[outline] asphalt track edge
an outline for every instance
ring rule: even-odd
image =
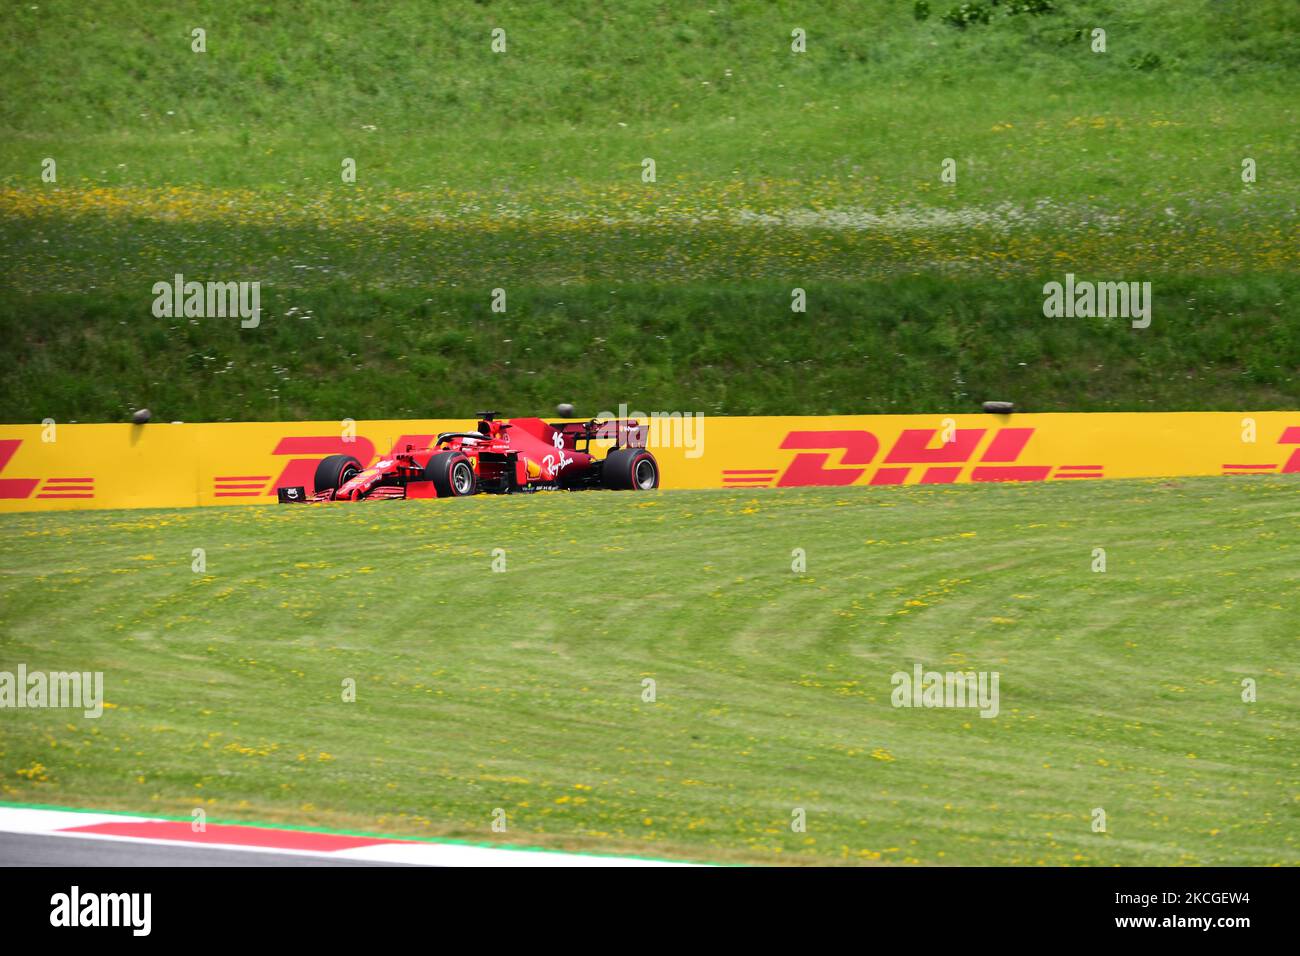
[[[215,849],[379,863],[432,866],[616,867],[639,866],[687,866],[699,864],[633,856],[567,852],[524,846],[365,833],[307,826],[263,824],[244,821],[206,821],[197,829],[191,819],[115,811],[0,802],[0,833],[40,835],[58,839],[72,837],[159,846],[164,845]],[[0,866],[6,865],[0,842]],[[249,865],[256,865],[256,859],[250,856]]]

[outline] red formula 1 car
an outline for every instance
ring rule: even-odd
[[[347,454],[329,455],[317,465],[313,489],[279,488],[280,503],[307,501],[350,501],[395,498],[459,497],[480,493],[530,492],[545,489],[574,490],[596,488],[627,490],[650,490],[659,486],[659,467],[653,455],[638,443],[644,431],[634,421],[595,421],[549,424],[536,417],[497,421],[495,412],[480,412],[476,431],[441,433],[430,448],[407,448],[368,465]],[[591,452],[592,441],[609,438],[615,444],[602,459]]]

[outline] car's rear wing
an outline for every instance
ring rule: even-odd
[[[571,450],[586,451],[590,441],[613,441],[613,448],[628,447],[645,447],[647,432],[646,426],[632,419],[604,420],[593,419],[585,422],[548,423],[551,429],[563,437],[564,447]]]

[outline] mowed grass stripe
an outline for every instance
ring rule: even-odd
[[[104,670],[110,708],[97,723],[64,711],[8,710],[0,723],[0,789],[4,799],[183,815],[201,805],[213,816],[723,861],[1050,864],[1296,863],[1295,541],[1300,514],[1294,482],[1278,477],[1066,484],[556,495],[312,508],[242,508],[4,516],[0,582],[0,668]],[[890,675],[917,662],[929,669],[999,671],[1001,713],[893,708]],[[1243,677],[1258,681],[1258,702],[1241,702]],[[496,807],[508,811],[507,834],[488,829]],[[357,680],[357,702],[341,702],[341,680]],[[206,549],[207,572],[191,571],[192,549]],[[806,550],[807,572],[791,572],[792,549]],[[1107,833],[1091,832],[1091,812],[1106,810]],[[1096,547],[1106,548],[1107,572],[1090,571]],[[492,573],[493,548],[505,549],[507,572]],[[794,809],[806,811],[807,833],[790,830]],[[643,679],[656,680],[657,702],[642,702]]]

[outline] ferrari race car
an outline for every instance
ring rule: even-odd
[[[549,424],[536,417],[497,421],[495,412],[480,412],[475,431],[441,433],[431,448],[408,447],[368,465],[348,454],[329,455],[316,466],[313,490],[297,487],[277,489],[280,502],[363,500],[406,498],[460,497],[480,493],[502,493],[601,488],[621,490],[650,490],[659,486],[659,467],[653,455],[637,442],[643,432],[635,421],[591,421]],[[592,441],[610,439],[614,445],[602,459],[591,453]]]

